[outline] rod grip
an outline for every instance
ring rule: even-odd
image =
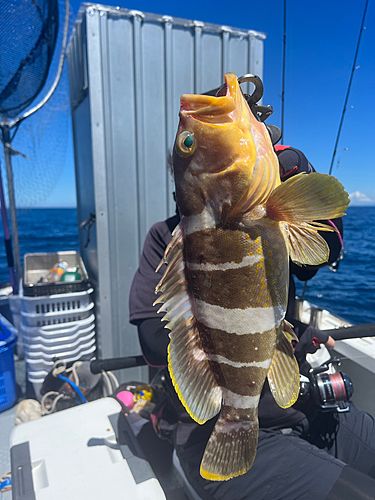
[[[321,330],[325,333],[331,336],[335,340],[340,340],[356,338],[367,337],[375,337],[375,324],[359,324],[361,325],[356,325],[329,330]]]
[[[97,374],[103,371],[113,371],[123,369],[130,368],[147,365],[147,364],[143,356],[131,356],[127,357],[115,358],[103,359],[99,359],[91,361],[90,365],[90,369],[92,373]]]

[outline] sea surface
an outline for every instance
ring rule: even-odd
[[[375,207],[350,207],[344,222],[345,253],[338,270],[335,274],[327,267],[321,269],[314,278],[308,281],[304,297],[319,306],[326,308],[338,315],[354,323],[375,323]],[[19,235],[21,250],[21,254],[37,252],[48,252],[70,250],[79,250],[76,209],[23,209],[18,212]],[[0,283],[8,282],[8,275],[4,247],[1,237],[0,242]],[[297,282],[297,290],[300,296],[304,288],[302,283]]]

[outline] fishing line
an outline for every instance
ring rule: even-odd
[[[286,67],[286,28],[287,2],[288,1],[284,0],[283,7],[283,42],[282,65],[282,81],[281,104],[281,139],[280,143],[284,145],[284,131],[285,109],[285,89]]]
[[[339,362],[347,360],[352,361],[364,359],[369,359],[370,356],[368,354],[367,356],[363,355],[364,356],[355,356],[351,357],[343,356],[337,357],[337,356],[333,358],[335,362],[336,361]],[[335,350],[335,348],[331,349],[326,348],[330,354],[333,351],[331,350]],[[348,339],[351,340],[358,340],[356,339]]]
[[[335,159],[340,138],[345,115],[348,101],[351,89],[353,79],[356,68],[357,60],[362,34],[365,28],[364,25],[368,7],[369,0],[366,0],[365,3],[363,14],[356,47],[353,63],[349,80],[341,116],[337,133],[333,152],[329,171],[329,175],[331,175]]]

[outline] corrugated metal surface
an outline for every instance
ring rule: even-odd
[[[264,35],[253,31],[241,31],[232,28],[96,5],[89,5],[80,13],[71,42],[68,54],[70,73],[79,218],[82,223],[92,211],[96,213],[96,225],[87,244],[87,230],[81,230],[81,244],[82,254],[91,276],[98,280],[99,339],[103,356],[126,355],[140,352],[135,329],[128,324],[128,294],[146,233],[153,223],[173,213],[175,209],[172,194],[172,182],[167,167],[167,155],[173,143],[178,119],[179,97],[183,92],[202,92],[216,87],[222,82],[224,72],[231,71],[238,74],[253,73],[262,77]]]

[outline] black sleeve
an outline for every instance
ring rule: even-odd
[[[156,224],[151,228],[146,237],[140,261],[139,267],[135,274],[130,292],[129,301],[130,322],[137,326],[140,343],[143,355],[148,363],[153,366],[165,366],[167,363],[167,348],[169,341],[168,331],[164,328],[165,324],[161,322],[162,315],[157,314],[158,306],[153,306],[156,296],[154,290],[162,275],[165,269],[164,265],[157,274],[155,271],[163,256],[166,247],[171,239],[171,234],[173,230],[179,222],[179,218],[176,216]]]
[[[141,320],[152,318],[161,318],[157,313],[158,307],[152,305],[156,297],[154,291],[163,274],[165,267],[164,265],[157,274],[155,270],[159,264],[163,256],[166,247],[171,239],[171,233],[178,223],[180,219],[176,216],[170,218],[165,221],[154,224],[146,236],[139,265],[132,282],[129,298],[129,319],[132,324],[136,324]]]
[[[161,323],[160,318],[152,318],[143,320],[138,323],[138,334],[142,352],[146,360],[149,365],[158,367],[167,365],[167,347],[169,343],[169,339],[168,330],[164,328],[165,323]]]

